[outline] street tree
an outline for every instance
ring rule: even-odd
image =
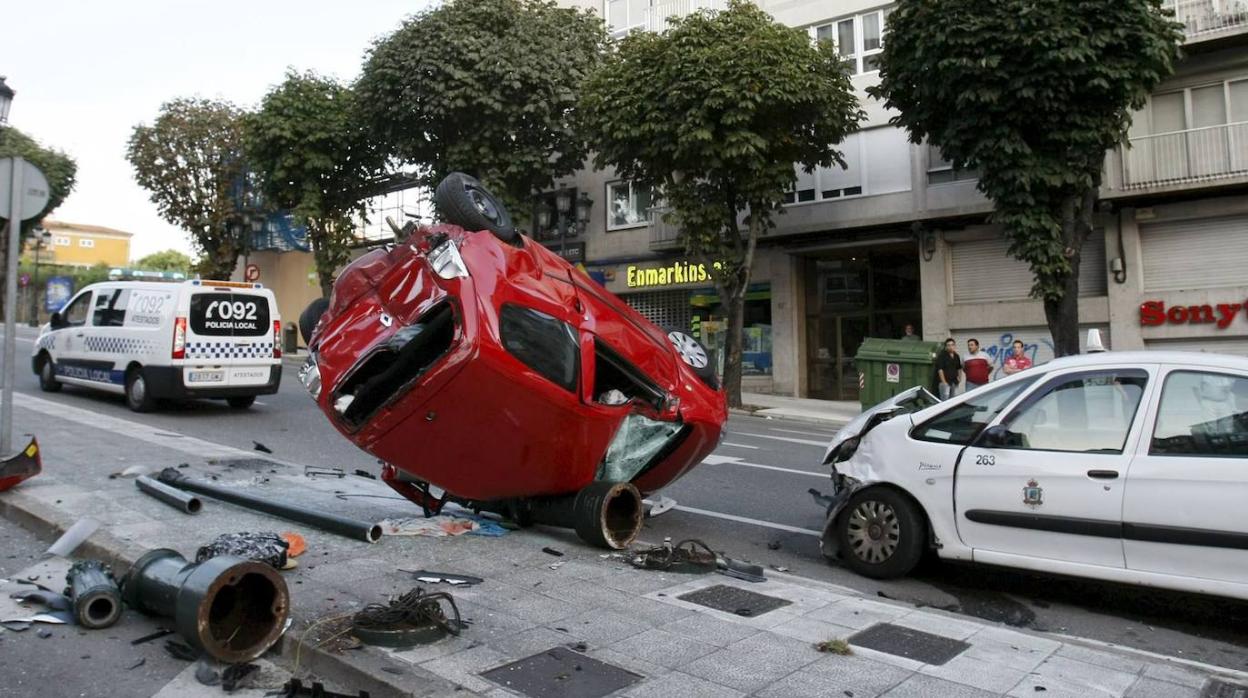
[[[189,273],[192,266],[193,260],[187,255],[175,249],[168,249],[144,256],[134,263],[137,268],[150,271],[173,271],[185,273]]]
[[[656,190],[669,210],[667,220],[678,227],[687,252],[707,267],[728,317],[723,380],[731,406],[740,406],[744,304],[758,239],[770,228],[796,178],[796,165],[809,172],[817,167],[846,166],[836,147],[863,119],[845,68],[830,43],[812,44],[804,31],[783,26],[753,4],[735,0],[722,12],[701,12],[669,21],[669,29],[662,34],[637,32],[626,36],[586,83],[580,106],[581,122],[596,150],[595,165],[614,167],[619,176]]]
[[[299,224],[306,227],[313,252],[320,286],[325,298],[330,295],[335,271],[349,260],[350,244],[355,240],[354,219],[364,213],[363,205],[370,183],[383,173],[386,162],[379,149],[373,146],[361,121],[355,92],[337,81],[311,73],[291,72],[282,83],[268,93],[257,111],[244,118],[248,161],[259,178],[266,205],[290,210]]]
[[[561,8],[546,0],[455,0],[411,17],[395,32],[379,40],[370,50],[356,87],[373,135],[389,155],[417,168],[423,185],[434,186],[452,171],[471,173],[493,189],[520,214],[532,195],[577,170],[589,154],[583,139],[571,125],[581,83],[600,59],[606,36],[601,20],[588,10]]]
[[[153,123],[136,125],[128,142],[127,158],[134,170],[136,181],[146,190],[164,220],[188,232],[200,259],[196,270],[208,278],[228,278],[233,271],[247,231],[240,204],[247,182],[243,151],[241,111],[229,102],[196,98],[180,98],[164,104]]]
[[[912,141],[934,144],[955,166],[979,171],[978,189],[996,204],[993,219],[1002,226],[1012,256],[1028,263],[1035,279],[1031,294],[1042,301],[1056,356],[1078,354],[1078,277],[1083,243],[1093,229],[1106,151],[1125,140],[1133,111],[1142,108],[1150,91],[1172,72],[1181,38],[1180,26],[1163,14],[1160,0],[999,0],[901,0],[888,19],[888,38],[882,56],[881,81],[869,93],[900,113],[891,121],[907,129]]]
[[[65,200],[73,190],[76,183],[77,165],[74,159],[62,151],[40,145],[37,141],[16,128],[10,126],[0,130],[0,159],[10,157],[20,157],[35,166],[44,174],[49,186],[48,202],[37,215],[23,222],[20,229],[21,240],[25,241],[47,216]],[[7,278],[7,238],[0,245],[0,308],[3,308],[3,299]],[[3,221],[6,225],[0,228],[7,231],[7,221]]]

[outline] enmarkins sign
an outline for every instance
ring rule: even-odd
[[[678,261],[666,266],[645,268],[634,265],[627,266],[627,287],[632,288],[657,287],[681,284],[707,282],[711,277],[705,264]],[[715,269],[719,266],[716,262]]]

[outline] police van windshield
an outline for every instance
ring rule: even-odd
[[[263,296],[240,293],[219,292],[195,293],[190,302],[190,325],[193,333],[203,336],[263,336],[272,331],[267,299]]]

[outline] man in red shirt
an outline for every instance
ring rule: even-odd
[[[980,345],[977,339],[973,338],[967,341],[968,355],[963,360],[963,370],[965,374],[966,390],[972,390],[988,383],[991,378],[991,364],[986,355],[980,351]]]
[[[1026,356],[1024,344],[1020,339],[1013,342],[1013,353],[1006,360],[1003,366],[1003,370],[1007,375],[1011,375],[1027,369],[1033,366],[1031,359]]]

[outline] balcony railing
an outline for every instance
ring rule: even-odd
[[[1232,30],[1248,29],[1248,0],[1163,0],[1162,7],[1174,11],[1176,20],[1184,24],[1184,32],[1189,40],[1199,40]]]
[[[658,2],[653,2],[645,9],[644,20],[644,29],[655,32],[662,32],[668,28],[668,19],[682,17],[704,9],[722,10],[727,8],[727,0],[667,0]]]
[[[1139,189],[1166,185],[1201,182],[1248,175],[1248,122],[1235,123],[1139,137],[1129,139],[1130,147],[1122,151],[1123,189]]]
[[[670,211],[670,207],[653,207],[649,209],[650,231],[650,248],[655,250],[662,249],[670,249],[678,247],[682,244],[679,238],[680,231],[678,227],[665,221],[663,216]]]

